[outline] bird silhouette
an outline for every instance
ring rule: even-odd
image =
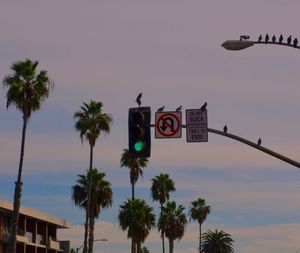
[[[293,42],[293,46],[296,47],[297,47],[298,41],[296,37]]]
[[[262,141],[261,138],[259,138],[257,144],[258,145],[260,146]]]
[[[279,38],[279,43],[281,44],[283,40],[283,38],[282,33]]]
[[[163,107],[158,108],[157,112],[163,112],[164,108],[165,108],[165,106],[161,106]]]
[[[276,36],[274,34],[272,37],[272,42],[275,43],[276,41]]]
[[[207,102],[206,102],[201,106],[200,110],[203,111],[205,110],[207,106]]]
[[[269,35],[267,34],[266,33],[265,39],[265,43],[268,43],[269,39]]]
[[[227,133],[228,128],[226,124],[223,128],[224,133]]]
[[[248,35],[240,35],[240,40],[246,40],[250,39],[250,36]]]
[[[176,112],[178,112],[182,110],[182,105],[180,105],[180,106],[176,108]]]
[[[261,33],[258,39],[258,42],[261,42],[262,40],[262,36]]]
[[[142,93],[139,93],[136,99],[137,100],[135,100],[139,107],[140,107],[141,103]]]
[[[291,36],[292,38],[291,34],[287,39],[287,44],[289,44],[290,45],[292,40]]]

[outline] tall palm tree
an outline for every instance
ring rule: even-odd
[[[185,228],[187,223],[187,219],[185,213],[183,212],[185,208],[181,205],[180,204],[177,208],[175,201],[172,201],[165,204],[167,205],[163,207],[163,211],[160,216],[158,224],[158,230],[161,231],[165,231],[165,236],[168,238],[169,242],[169,253],[173,253],[174,249],[174,242],[177,238],[179,240],[183,237],[185,230]]]
[[[129,153],[128,149],[124,149],[120,161],[121,167],[126,167],[130,169],[130,181],[132,188],[132,199],[134,199],[135,195],[135,185],[138,180],[139,176],[142,176],[143,174],[143,168],[147,167],[148,163],[148,159],[146,158],[137,158],[133,156],[133,155]]]
[[[206,204],[205,199],[199,198],[198,199],[192,202],[191,201],[191,206],[189,211],[190,219],[195,220],[193,221],[197,220],[199,224],[199,253],[201,253],[201,236],[202,232],[201,230],[203,222],[206,220],[207,216],[210,212],[211,211],[211,207],[207,205]]]
[[[155,216],[153,212],[153,208],[148,206],[144,200],[138,199],[128,199],[124,204],[120,206],[120,210],[118,218],[119,220],[119,224],[122,230],[127,230],[127,237],[132,239],[131,253],[140,253],[141,249],[141,245],[145,240],[149,234],[151,228],[155,226]]]
[[[89,249],[93,249],[94,235],[94,230],[95,218],[99,217],[101,209],[111,207],[113,199],[113,194],[110,182],[105,180],[105,173],[99,172],[95,167],[92,171],[88,171],[86,176],[84,175],[78,175],[77,184],[72,187],[72,200],[75,205],[86,210],[87,206],[87,196],[88,198],[87,188],[90,177],[91,181],[91,188],[90,205],[89,224],[90,222],[89,233]]]
[[[103,104],[97,101],[92,100],[88,103],[84,103],[80,108],[80,110],[75,112],[73,117],[76,121],[75,125],[75,129],[79,132],[82,143],[84,139],[87,140],[90,146],[90,158],[89,169],[91,173],[93,166],[93,150],[97,140],[101,132],[108,133],[110,132],[110,126],[112,122],[112,117],[108,114],[102,112],[102,108]],[[83,253],[88,253],[86,252],[92,253],[93,249],[88,248],[88,241],[89,221],[88,216],[89,218],[90,203],[91,187],[89,182],[87,185],[87,193],[86,216],[85,227],[84,242]],[[88,179],[88,182],[92,181]],[[89,174],[92,175],[92,173]]]
[[[23,119],[22,135],[18,174],[16,184],[15,182],[14,205],[13,218],[11,228],[12,232],[11,247],[11,252],[16,253],[16,239],[18,227],[19,211],[21,202],[22,188],[22,175],[25,145],[26,130],[28,121],[31,116],[32,112],[36,111],[40,109],[43,101],[48,98],[50,89],[53,85],[53,84],[47,75],[47,71],[43,70],[38,73],[37,69],[38,61],[31,61],[29,58],[24,61],[19,61],[11,65],[11,69],[14,73],[3,78],[3,85],[9,88],[6,95],[7,99],[7,108],[13,104],[17,109],[21,111]]]
[[[158,201],[160,204],[160,212],[162,213],[163,206],[169,199],[169,193],[175,191],[175,184],[168,174],[163,174],[161,173],[160,175],[153,178],[152,181],[151,194],[153,201]],[[162,243],[162,247],[163,253],[165,253],[164,233],[164,230],[161,230]]]
[[[207,232],[203,234],[203,243],[201,248],[203,253],[232,253],[234,252],[233,245],[234,240],[232,239],[230,234],[226,233],[223,231],[218,231],[217,229],[214,231],[208,230]]]

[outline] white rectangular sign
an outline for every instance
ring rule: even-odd
[[[198,109],[187,109],[186,112],[186,132],[187,142],[207,142],[208,140],[208,134],[207,127],[208,129],[207,118],[207,111],[205,108],[204,110]]]

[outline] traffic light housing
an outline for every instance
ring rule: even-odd
[[[150,157],[151,145],[151,133],[150,129],[151,125],[151,107],[137,107],[135,108],[129,108],[128,126],[129,132],[129,153],[135,157],[139,158],[146,157],[144,158]]]

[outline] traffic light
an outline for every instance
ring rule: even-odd
[[[151,133],[150,129],[151,125],[151,111],[150,107],[139,107],[135,108],[129,108],[128,126],[129,130],[129,153],[138,158],[145,157],[150,157],[151,143]]]

